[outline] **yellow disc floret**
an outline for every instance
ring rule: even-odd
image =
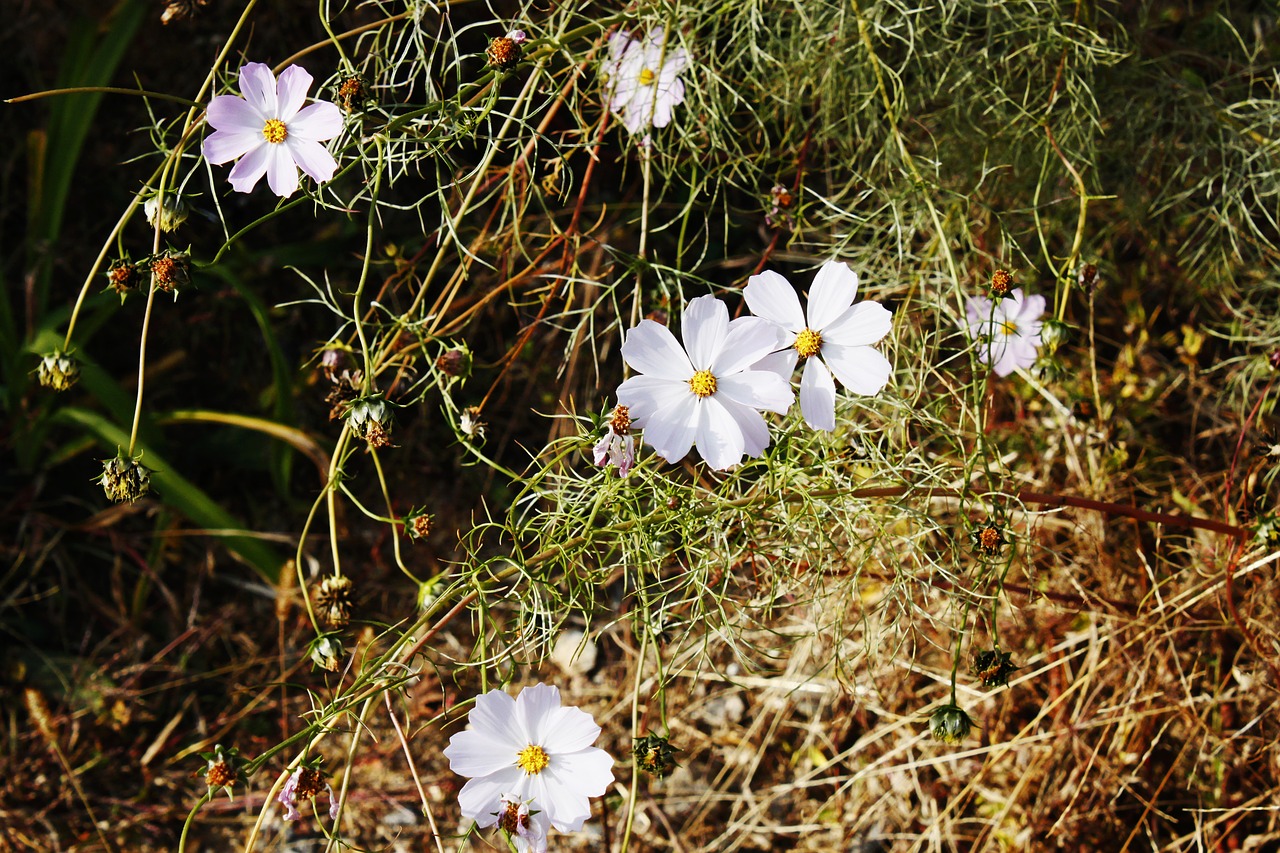
[[[550,758],[544,749],[540,746],[532,744],[521,750],[517,757],[516,765],[529,774],[534,776],[544,770],[550,764]]]
[[[695,395],[701,398],[708,397],[716,393],[717,388],[717,384],[715,376],[708,370],[704,369],[697,372],[688,380],[688,384]]]
[[[276,144],[282,143],[288,136],[288,132],[286,124],[282,121],[278,119],[273,118],[267,120],[263,128],[263,135],[266,140],[271,143]]]
[[[641,85],[650,85],[655,81],[656,76],[654,71],[646,67],[641,70],[638,80]]]
[[[999,324],[999,331],[1007,337],[1017,335],[1019,331],[1017,326],[1014,322],[1008,321],[1004,321]]]
[[[798,333],[794,346],[800,356],[806,358],[817,354],[821,351],[822,339],[820,333],[806,327],[804,330]]]

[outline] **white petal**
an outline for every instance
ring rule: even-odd
[[[267,171],[270,153],[268,149],[272,147],[264,138],[263,144],[246,153],[234,166],[228,176],[228,180],[236,191],[249,193],[254,187]]]
[[[789,335],[773,322],[759,317],[739,317],[731,323],[720,350],[709,367],[717,379],[743,371],[769,354],[786,346]]]
[[[1017,315],[1020,328],[1039,318],[1044,314],[1046,306],[1045,296],[1037,294],[1025,298],[1020,310]]]
[[[487,776],[515,766],[519,751],[529,744],[523,744],[518,748],[504,740],[496,740],[487,732],[472,729],[455,733],[443,753],[449,760],[450,769],[457,774],[470,777]]]
[[[798,358],[798,354],[794,347],[788,347],[765,357],[751,366],[751,370],[773,372],[789,383],[793,374]]]
[[[539,683],[523,689],[517,697],[514,712],[514,719],[517,727],[528,744],[545,745],[547,718],[562,708],[559,691],[555,686]]]
[[[845,346],[860,346],[873,344],[884,338],[892,328],[892,313],[878,303],[868,301],[859,303],[849,308],[822,331],[824,353],[827,342]],[[812,313],[813,307],[812,302],[810,308]]]
[[[218,131],[204,138],[202,146],[202,154],[211,163],[217,165],[242,157],[259,146],[268,144],[260,132],[250,133],[235,131]]]
[[[983,324],[989,323],[992,319],[993,306],[991,300],[985,297],[978,296],[970,298],[966,304],[966,319],[973,335],[982,334],[979,330]]]
[[[289,137],[283,144],[288,148],[290,159],[308,175],[318,183],[322,183],[331,179],[337,168],[337,162],[324,146],[312,140]]]
[[[892,369],[890,363],[874,348],[867,346],[853,346],[829,345],[823,344],[822,357],[827,366],[839,381],[850,391],[858,394],[869,395],[877,394],[888,382]]]
[[[723,396],[737,403],[756,409],[784,413],[789,409],[795,398],[789,381],[771,371],[749,370],[719,379],[716,397]]]
[[[624,360],[632,369],[648,376],[677,381],[687,381],[695,372],[685,352],[667,327],[654,321],[645,319],[627,333],[621,349]]]
[[[809,291],[808,318],[809,326],[814,329],[823,331],[854,303],[858,286],[858,276],[843,262],[827,261],[820,268]]]
[[[675,405],[666,407],[649,418],[648,424],[644,428],[644,440],[661,456],[669,462],[678,462],[686,456],[693,444],[697,434],[698,410],[698,398],[690,392],[682,395]],[[621,386],[617,396],[622,399]]]
[[[332,138],[341,133],[343,122],[341,111],[334,104],[327,102],[319,102],[310,105],[303,109],[288,122],[288,131],[290,138],[298,138],[317,141],[324,141]]]
[[[768,427],[762,416],[755,409],[735,403],[731,400],[725,399],[725,409],[735,421],[743,436],[743,445],[745,454],[754,458],[760,456],[770,444],[770,436]]]
[[[740,463],[745,450],[745,441],[743,432],[736,420],[714,396],[706,398],[702,401],[700,420],[698,424],[696,442],[698,451],[713,470],[725,470]]]
[[[282,144],[269,144],[264,148],[268,151],[267,169],[266,173],[269,186],[274,193],[282,198],[290,197],[297,189],[299,184],[298,170],[288,147]]]
[[[800,388],[801,411],[806,423],[813,429],[831,431],[835,428],[834,412],[836,389],[829,371],[819,358],[810,357],[806,362]]]
[[[523,799],[527,797],[527,789],[531,787],[527,781],[528,775],[514,766],[509,771],[471,779],[463,787],[458,796],[460,811],[463,816],[476,821],[477,825],[483,828],[496,824],[496,814],[501,810],[501,798],[503,794],[513,794]]]
[[[544,725],[540,742],[549,754],[555,755],[575,753],[590,748],[599,736],[601,731],[590,715],[576,707],[565,707],[548,716]]]
[[[616,394],[619,404],[627,406],[630,411],[633,425],[643,430],[654,416],[663,417],[661,413],[671,410],[687,398],[694,397],[686,380],[671,380],[648,376],[636,376],[627,380],[618,387]]]
[[[275,76],[267,65],[260,63],[248,63],[239,70],[239,88],[246,101],[261,114],[266,117],[278,117]]]
[[[726,304],[712,295],[694,298],[686,306],[682,315],[682,336],[689,359],[695,370],[710,368],[721,350],[729,330],[729,316]]]
[[[261,139],[265,123],[271,116],[263,114],[242,98],[231,95],[223,95],[212,98],[206,112],[208,124],[217,130],[232,133],[238,132],[255,135]]]
[[[798,297],[793,287],[782,275],[772,271],[767,270],[749,278],[747,286],[743,289],[743,296],[750,310],[756,315],[771,321],[792,332],[797,332],[806,328],[805,317]]]
[[[538,805],[542,808],[554,827],[561,832],[571,832],[580,830],[584,822],[590,817],[591,811],[587,796],[559,780],[554,774],[544,772],[528,778],[528,787]]]
[[[468,716],[468,721],[472,730],[483,733],[491,739],[504,739],[506,743],[520,750],[528,743],[521,743],[515,728],[515,700],[502,689],[494,689],[478,696]]]
[[[300,66],[291,65],[282,71],[276,85],[278,118],[288,125],[305,103],[306,95],[313,81],[312,75]]]

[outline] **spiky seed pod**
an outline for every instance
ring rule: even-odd
[[[330,628],[341,628],[348,624],[354,601],[354,589],[352,581],[345,576],[329,575],[322,580],[315,593],[315,607],[322,621]]]
[[[141,456],[136,459],[126,456],[122,450],[117,456],[103,461],[104,470],[97,482],[102,485],[107,498],[118,503],[135,501],[149,493],[151,470],[140,463]]]
[[[1011,663],[1011,653],[999,651],[998,649],[981,650],[975,654],[973,662],[973,673],[985,688],[990,689],[1007,686],[1009,677],[1019,669]]]
[[[1008,294],[1014,284],[1014,279],[1011,273],[1003,269],[998,269],[992,275],[990,283],[990,290],[995,296],[1002,297]]]
[[[934,712],[930,719],[929,725],[931,736],[937,741],[951,745],[960,743],[967,737],[972,728],[972,720],[966,712],[955,704],[948,704]]]
[[[36,372],[39,383],[43,386],[59,392],[69,389],[78,379],[80,375],[80,368],[76,359],[70,355],[60,350],[56,350],[43,356]]]

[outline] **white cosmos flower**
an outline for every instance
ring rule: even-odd
[[[694,444],[712,469],[723,470],[741,462],[744,454],[758,458],[771,441],[761,410],[785,413],[795,398],[786,381],[775,373],[751,367],[780,346],[780,331],[771,323],[755,317],[743,317],[730,322],[727,308],[721,300],[709,295],[690,300],[682,315],[683,348],[666,327],[647,318],[627,333],[621,352],[627,364],[641,374],[625,381],[617,390],[618,403],[628,407],[633,425],[644,429],[644,441],[670,463],[681,460]]]
[[[208,123],[217,131],[204,139],[202,150],[209,163],[220,164],[240,158],[229,174],[229,180],[236,191],[250,192],[265,173],[272,192],[286,198],[298,189],[298,168],[320,183],[331,179],[337,167],[336,161],[321,143],[338,135],[342,128],[342,116],[337,106],[325,101],[302,107],[313,78],[303,67],[292,65],[282,71],[278,82],[268,65],[248,62],[239,71],[239,88],[243,97],[224,95],[213,98],[207,110]]]
[[[751,277],[742,295],[753,313],[779,325],[785,333],[782,344],[785,348],[755,367],[774,370],[785,379],[790,377],[800,356],[806,359],[800,387],[801,412],[807,424],[812,428],[830,431],[835,428],[834,410],[836,390],[832,374],[851,392],[874,396],[888,383],[892,367],[874,347],[891,329],[891,313],[877,302],[854,303],[859,277],[842,262],[828,261],[819,269],[809,293],[807,317],[792,286],[779,274],[769,271]]]
[[[979,358],[993,369],[998,376],[1007,376],[1017,368],[1030,368],[1036,360],[1041,341],[1042,316],[1047,305],[1043,295],[1024,296],[1022,288],[1016,288],[1006,298],[995,301],[981,296],[969,298],[966,307],[967,321],[970,334],[980,341]]]
[[[578,831],[591,814],[588,797],[602,795],[612,780],[612,758],[603,750],[592,746],[601,731],[588,714],[574,707],[561,707],[559,690],[554,686],[539,684],[523,689],[515,700],[499,688],[478,696],[469,717],[470,728],[453,736],[444,752],[454,773],[471,777],[458,794],[462,816],[475,820],[480,827],[494,826],[511,802],[534,803],[543,818],[561,832]]]
[[[688,67],[690,60],[688,52],[667,39],[665,28],[657,27],[645,38],[634,38],[626,31],[614,32],[609,39],[609,59],[602,64],[601,70],[610,83],[610,109],[619,116],[629,132],[634,134],[651,127],[666,127],[672,119],[672,108],[684,100],[684,84],[678,75]]]

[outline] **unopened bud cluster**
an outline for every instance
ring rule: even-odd
[[[40,384],[55,391],[65,391],[75,384],[80,375],[80,368],[78,362],[70,355],[60,350],[56,350],[43,356],[41,361],[36,370],[37,378]]]
[[[152,470],[140,463],[140,458],[131,458],[122,452],[115,457],[103,461],[104,470],[97,482],[102,485],[107,498],[118,503],[135,501],[149,493]]]

